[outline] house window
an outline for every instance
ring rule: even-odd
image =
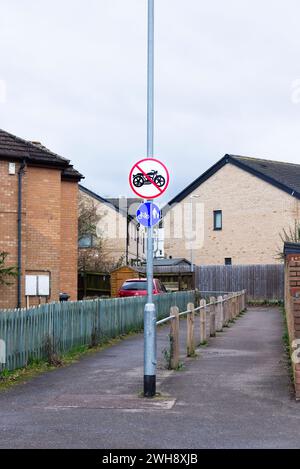
[[[96,243],[96,237],[90,234],[86,234],[88,235],[85,235],[80,238],[78,244],[80,249],[81,248],[90,248],[95,247]]]
[[[222,230],[222,212],[221,210],[217,210],[213,212],[214,216],[214,230]]]
[[[232,258],[225,258],[225,265],[232,265]]]

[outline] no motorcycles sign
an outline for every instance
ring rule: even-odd
[[[130,186],[135,194],[145,199],[153,199],[162,195],[166,190],[169,184],[169,173],[165,165],[157,159],[147,158],[136,163],[131,170],[129,177]]]

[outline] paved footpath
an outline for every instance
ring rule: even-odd
[[[131,337],[104,351],[84,358],[74,365],[38,376],[26,384],[18,386],[5,393],[0,393],[0,448],[232,448],[291,448],[300,446],[300,404],[293,400],[283,351],[282,336],[283,325],[280,310],[273,308],[252,308],[231,327],[210,341],[209,346],[200,350],[197,358],[187,360],[182,371],[170,372],[163,369],[162,351],[167,342],[168,328],[161,328],[158,333],[159,383],[160,398],[149,401],[138,397],[142,389],[143,341],[141,335]],[[184,353],[185,321],[181,321],[181,346]]]

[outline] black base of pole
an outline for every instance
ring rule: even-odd
[[[156,394],[156,377],[155,375],[151,376],[147,375],[144,375],[144,397],[154,397]]]

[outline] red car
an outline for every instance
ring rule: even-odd
[[[142,296],[147,296],[147,279],[129,279],[124,282],[118,293],[118,297]],[[165,287],[158,279],[153,279],[153,295],[168,293]]]

